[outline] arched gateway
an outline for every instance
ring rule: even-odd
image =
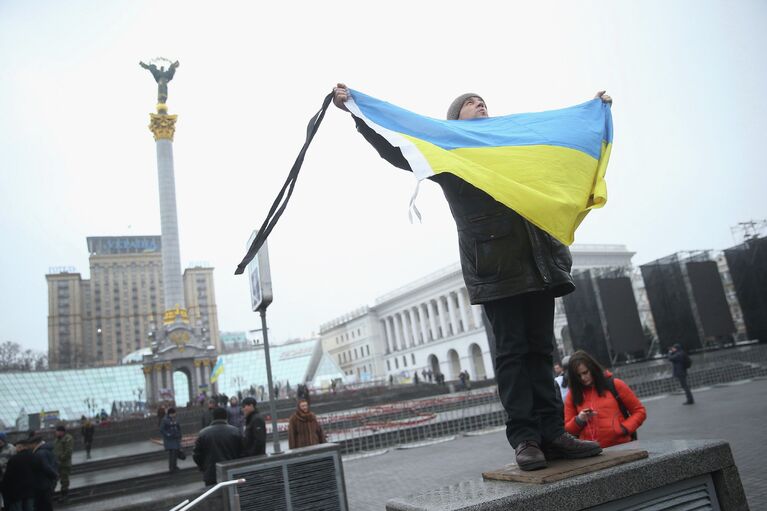
[[[151,343],[152,353],[143,357],[143,368],[147,400],[150,406],[162,401],[175,401],[177,394],[172,377],[177,370],[187,375],[188,389],[178,389],[179,405],[185,405],[187,392],[192,400],[201,392],[205,392],[209,395],[217,392],[216,385],[210,383],[210,374],[218,356],[213,346],[207,346],[207,341],[202,332],[198,332],[190,327],[185,310],[179,308],[165,312],[164,327],[158,332],[152,332],[152,337],[157,339]]]

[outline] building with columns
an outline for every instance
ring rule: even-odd
[[[494,378],[492,354],[488,343],[481,306],[470,304],[459,263],[455,263],[379,297],[373,306],[361,308],[321,325],[320,331],[323,347],[351,380],[395,378],[412,378],[414,371],[419,371],[419,378],[423,378],[423,372],[442,373],[447,380],[457,379],[461,371],[468,370],[472,379]],[[630,267],[633,254],[623,245],[572,245],[573,269],[583,268]],[[555,332],[559,349],[568,353],[567,323],[562,299],[556,299]]]
[[[377,299],[374,308],[380,327],[385,374],[409,377],[417,370],[422,378],[423,371],[443,374],[447,380],[458,379],[460,371],[468,370],[472,379],[493,378],[493,366],[482,317],[482,307],[470,304],[459,263],[456,263],[391,292]]]

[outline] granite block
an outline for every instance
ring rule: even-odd
[[[388,501],[385,509],[391,511],[480,511],[537,509],[542,511],[567,509],[581,510],[641,493],[706,474],[712,474],[719,479],[723,492],[719,497],[722,509],[743,509],[738,502],[745,503],[745,497],[736,471],[724,469],[735,469],[730,446],[722,440],[670,440],[666,441],[644,442],[640,441],[613,447],[605,451],[642,448],[650,454],[647,458],[543,485],[494,481],[470,481]]]

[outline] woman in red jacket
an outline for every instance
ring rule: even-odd
[[[581,439],[597,441],[603,448],[631,441],[631,436],[646,419],[646,409],[624,381],[615,378],[587,353],[579,350],[571,356],[567,367],[570,389],[565,401],[565,430]],[[630,414],[628,418],[624,417],[617,400],[609,388],[609,379],[612,379],[617,394]]]

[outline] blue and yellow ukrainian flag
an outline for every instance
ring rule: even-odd
[[[224,372],[223,357],[218,357],[217,361],[214,366],[211,372],[210,377],[210,383],[212,384],[216,382],[221,374]]]
[[[560,241],[568,245],[574,241],[574,232],[591,209],[604,206],[607,199],[605,173],[611,149],[613,131],[610,107],[597,98],[565,109],[470,120],[440,120],[418,115],[352,89],[347,108],[392,145],[399,148],[419,181],[444,172],[452,173],[487,193]]]

